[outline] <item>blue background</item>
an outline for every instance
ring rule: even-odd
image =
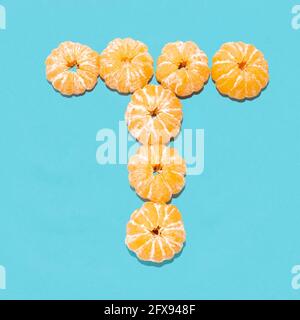
[[[1,0],[7,11],[7,29],[0,33],[0,262],[7,269],[7,290],[0,292],[0,299],[46,299],[50,298],[103,299],[165,298],[174,299],[265,299],[300,299],[300,292],[291,288],[291,267],[300,263],[299,210],[300,203],[299,188],[300,175],[299,128],[300,107],[299,72],[300,31],[293,30],[291,25],[293,1],[203,1],[120,1]],[[211,79],[202,93],[184,101],[184,117],[183,128],[205,128],[205,170],[201,176],[187,176],[187,185],[182,195],[172,201],[183,213],[187,234],[187,243],[182,254],[171,263],[156,267],[140,263],[124,246],[125,226],[132,211],[141,206],[142,202],[129,187],[126,166],[99,166],[94,157],[99,144],[94,137],[100,128],[111,128],[117,130],[130,98],[110,91],[100,81],[94,91],[78,98],[65,98],[55,92],[45,79],[44,59],[61,41],[72,40],[87,44],[100,53],[113,38],[129,36],[147,43],[154,60],[158,57],[162,47],[168,42],[179,40],[193,40],[205,51],[210,59],[223,42],[241,40],[255,45],[264,52],[270,66],[271,83],[258,99],[243,103],[234,102],[218,94]]]

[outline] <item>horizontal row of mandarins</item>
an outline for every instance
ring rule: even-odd
[[[238,100],[251,99],[259,95],[269,82],[268,64],[264,57],[263,53],[252,45],[241,42],[231,42],[223,44],[213,58],[211,73],[208,64],[208,59],[205,53],[192,41],[183,42],[179,41],[166,44],[157,62],[156,79],[164,88],[169,89],[179,97],[187,97],[202,90],[210,75],[215,83],[218,90],[222,94]],[[132,93],[148,84],[154,73],[154,63],[146,45],[130,38],[122,39],[118,38],[110,42],[106,49],[100,55],[87,46],[68,41],[63,43],[49,55],[46,61],[46,72],[48,81],[52,83],[53,87],[64,95],[80,95],[94,88],[97,83],[99,75],[105,82],[108,87],[121,93]]]

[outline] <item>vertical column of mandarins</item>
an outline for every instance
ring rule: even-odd
[[[125,115],[129,131],[141,144],[136,154],[129,159],[128,167],[130,184],[141,198],[151,202],[146,202],[141,209],[135,210],[127,226],[126,244],[130,250],[134,251],[140,259],[157,263],[172,259],[174,255],[181,251],[185,240],[185,232],[180,212],[174,205],[167,204],[171,199],[173,195],[179,193],[185,185],[186,166],[184,161],[175,149],[166,146],[180,131],[183,114],[181,102],[171,90],[155,85],[148,85],[133,94]]]

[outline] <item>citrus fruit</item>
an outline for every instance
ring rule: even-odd
[[[246,44],[242,42],[231,42],[223,44],[223,45],[213,58],[212,74],[212,78],[214,81],[218,90],[221,94],[229,96],[231,98],[238,100],[250,99],[258,96],[263,89],[267,86],[269,79],[268,64],[264,57],[263,53],[254,46],[250,44]]]
[[[52,83],[53,87],[64,95],[70,96],[83,94],[86,90],[91,90],[96,86],[99,73],[99,54],[87,46],[68,41],[60,44],[59,47],[53,50],[46,60],[46,72],[47,80]]]
[[[190,41],[186,42],[178,41],[173,43],[169,43],[163,48],[162,53],[158,60],[157,65],[156,77],[158,82],[159,82],[166,88],[168,88],[180,97],[185,97],[201,90],[209,78],[210,72],[208,65],[208,59],[205,53],[193,42]]]
[[[130,184],[141,198],[156,202],[160,202],[165,203],[170,201],[173,195],[178,194],[183,188],[185,184],[186,165],[185,162],[174,148],[170,148],[163,145],[143,145],[138,149],[137,153],[130,158],[128,163],[129,179]]]
[[[134,40],[130,38],[122,39],[118,38],[110,42],[107,47],[100,56],[100,75],[108,87],[121,93],[132,93],[138,89],[145,86],[153,76],[153,60],[149,53],[146,45],[139,41]]]
[[[134,211],[127,225],[125,242],[127,246],[131,251],[135,252],[139,259],[158,263],[172,259],[175,255],[181,251],[185,240],[185,231],[181,215],[178,209],[174,205],[160,204],[150,202],[146,202],[141,208]]]
[[[182,110],[182,105],[179,99],[171,91],[160,86],[152,85],[148,85],[142,89],[137,90],[132,96],[126,111],[125,117],[129,131],[133,137],[143,144],[156,144],[160,143],[167,144],[171,138],[176,137],[180,130],[183,115]]]

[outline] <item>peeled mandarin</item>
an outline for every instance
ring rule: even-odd
[[[163,145],[143,145],[138,149],[137,153],[130,158],[128,163],[129,179],[130,184],[141,198],[149,200],[154,202],[165,203],[170,201],[173,195],[178,194],[184,188],[185,184],[186,165],[185,162],[174,148],[170,148]]]
[[[256,98],[267,85],[269,81],[269,75],[268,64],[262,52],[252,45],[241,42],[230,42],[222,45],[220,49],[213,58],[212,73],[212,78],[214,81],[219,92],[224,95],[228,96],[233,99],[240,100]]]
[[[176,137],[180,130],[183,115],[182,110],[182,105],[179,99],[171,91],[160,86],[152,85],[148,85],[141,89],[137,90],[132,96],[126,112],[125,117],[128,127],[129,132],[142,144],[167,144],[172,138]]]
[[[186,97],[202,90],[210,75],[210,70],[208,66],[208,59],[206,55],[194,42],[190,41],[185,42],[177,41],[178,42],[169,43],[163,48],[162,53],[158,60],[157,65],[156,77],[158,82],[164,87],[169,89],[175,93],[178,97]]]
[[[148,51],[147,46],[143,43],[130,38],[122,39],[118,38],[110,42],[105,50],[101,53],[99,63],[100,61],[100,75],[108,87],[119,92],[124,94],[131,93],[145,86],[152,77],[154,72],[153,65],[153,60]]]
[[[186,238],[184,227],[181,215],[178,209],[174,205],[160,204],[151,202],[146,202],[141,208],[134,211],[127,225],[126,232],[126,238],[125,242],[128,248],[135,253],[139,259],[156,263],[161,263],[164,261],[172,259],[175,255],[181,251]]]
[[[99,74],[99,54],[86,46],[81,44],[68,41],[69,42],[63,42],[58,48],[53,50],[46,60],[46,72],[47,80],[52,83],[53,87],[62,94],[68,96],[84,94],[87,90],[91,90],[96,86]],[[71,71],[73,67],[75,70]]]

